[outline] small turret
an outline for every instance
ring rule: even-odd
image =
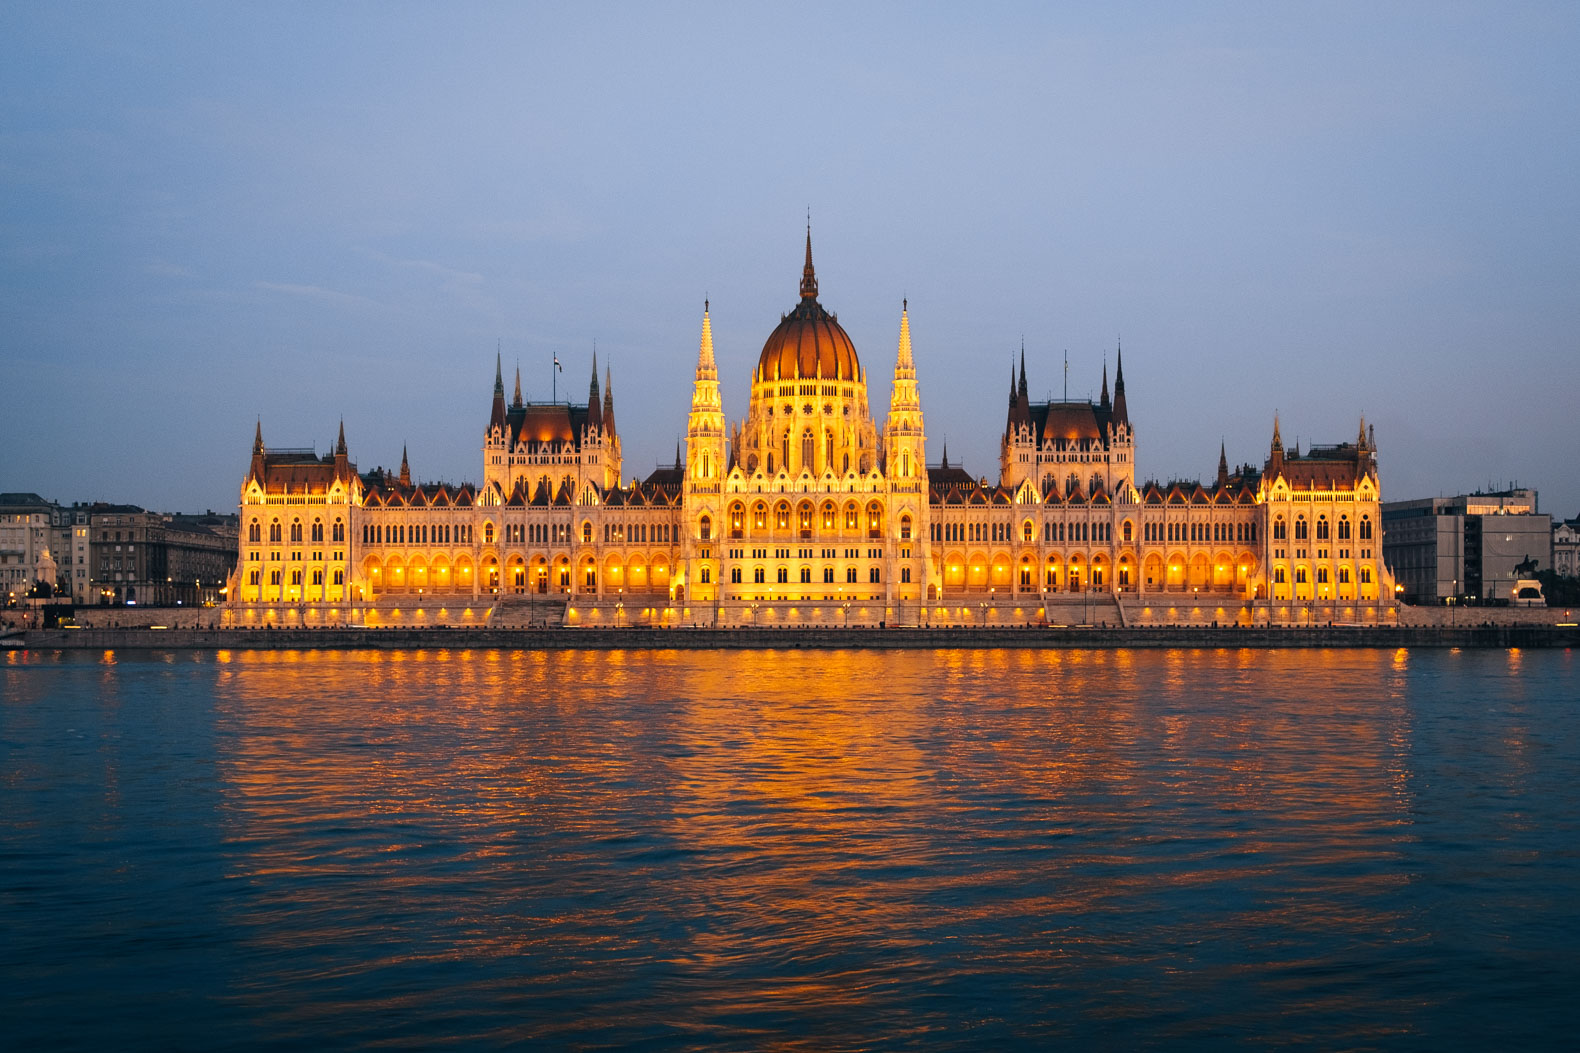
[[[1222,441],[1220,447],[1220,458],[1218,463],[1217,476],[1217,485],[1220,490],[1228,485],[1229,473],[1226,457],[1226,448]]]
[[[1275,411],[1275,420],[1268,467],[1268,473],[1270,477],[1275,478],[1281,473],[1284,465],[1284,449],[1282,441],[1278,414]]]
[[[411,477],[408,460],[406,447],[404,443],[399,478],[400,485],[404,488],[409,488],[411,485]]]
[[[523,400],[521,388],[520,369],[518,364],[515,373],[514,394],[513,396],[512,407],[518,409],[522,408],[523,404]]]
[[[1106,359],[1103,364],[1100,401],[1099,405],[1101,409],[1106,410],[1111,408],[1109,393],[1108,378],[1106,363]]]

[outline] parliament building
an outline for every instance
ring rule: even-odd
[[[266,447],[260,422],[240,496],[239,554],[224,617],[227,624],[676,626],[1377,623],[1392,616],[1394,591],[1382,560],[1375,436],[1362,422],[1353,442],[1285,450],[1276,417],[1264,464],[1230,469],[1222,448],[1214,480],[1160,483],[1137,475],[1137,435],[1128,412],[1121,352],[1110,391],[1105,364],[1099,400],[1032,402],[1023,358],[1009,386],[997,483],[974,477],[945,454],[929,465],[920,388],[907,311],[902,305],[888,416],[880,422],[869,407],[867,372],[848,334],[819,301],[809,233],[798,301],[767,338],[755,367],[745,417],[730,423],[721,400],[708,308],[705,303],[685,440],[673,466],[624,482],[611,374],[593,370],[587,403],[523,401],[518,377],[509,399],[498,359],[483,442],[481,483],[454,485],[414,482],[404,451],[400,472],[358,472],[341,431],[332,453]]]

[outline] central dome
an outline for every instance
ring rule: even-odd
[[[815,379],[861,380],[861,369],[853,343],[838,322],[817,301],[817,284],[813,267],[809,232],[808,232],[800,304],[784,318],[765,343],[754,380],[759,383],[780,380]]]

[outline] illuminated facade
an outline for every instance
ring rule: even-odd
[[[1216,622],[1377,621],[1392,609],[1382,560],[1375,441],[1363,423],[1354,443],[1285,451],[1276,421],[1264,466],[1230,471],[1223,450],[1214,482],[1139,482],[1121,356],[1110,399],[1106,367],[1099,401],[1031,402],[1024,358],[1011,382],[997,484],[975,479],[944,456],[930,467],[908,312],[902,305],[888,416],[880,424],[870,412],[867,373],[838,319],[821,306],[808,235],[799,301],[768,337],[753,373],[747,415],[730,427],[721,398],[706,304],[685,441],[674,466],[624,484],[610,373],[600,388],[595,361],[586,404],[529,402],[507,397],[497,362],[480,485],[413,484],[404,453],[400,473],[359,473],[348,458],[343,429],[332,454],[265,448],[259,431],[241,495],[241,542],[228,620],[389,623],[823,625]]]

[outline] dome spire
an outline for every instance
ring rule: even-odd
[[[810,234],[810,221],[808,212],[805,254],[805,260],[800,288],[800,295],[803,300],[816,300],[818,288],[814,270]]]

